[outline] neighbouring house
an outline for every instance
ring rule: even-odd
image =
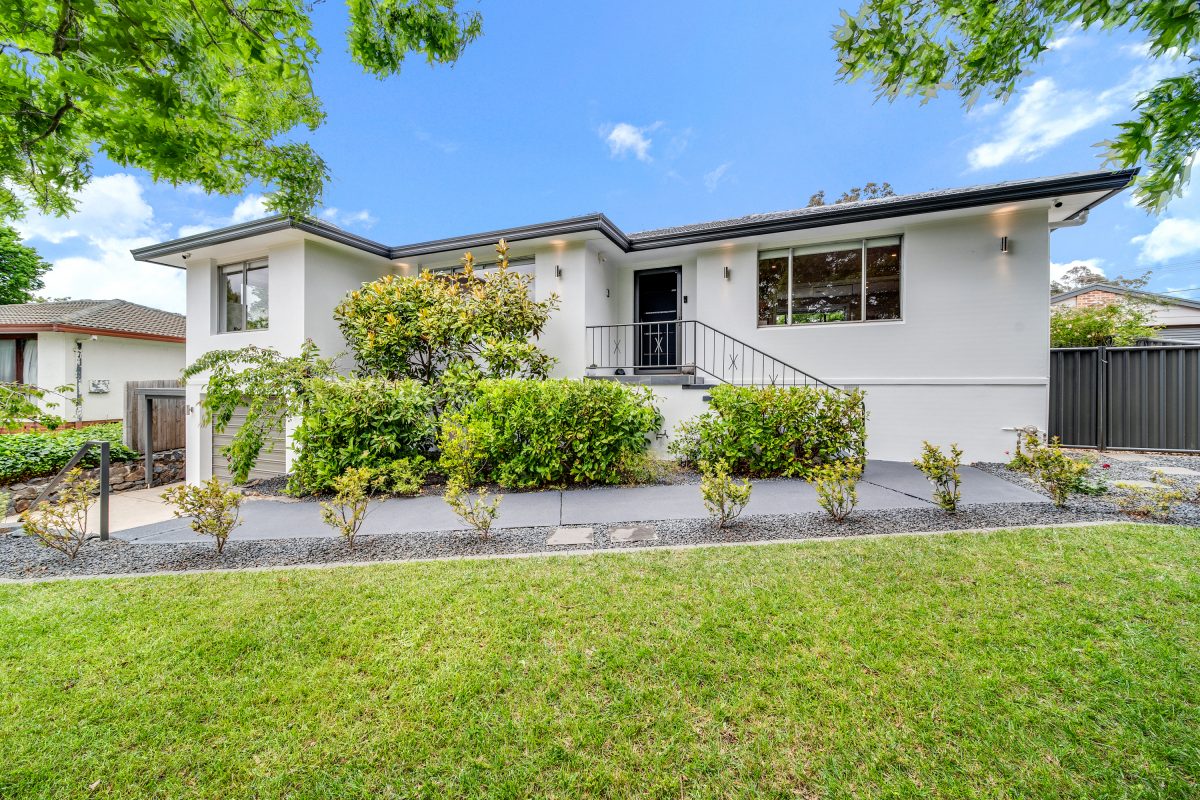
[[[1105,283],[1094,283],[1066,292],[1051,296],[1051,309],[1085,307],[1097,307],[1129,302],[1140,303],[1150,311],[1155,325],[1163,326],[1158,338],[1200,344],[1200,300],[1142,291]]]
[[[185,319],[183,315],[119,300],[72,300],[68,301],[0,305],[0,382],[18,382],[50,390],[71,386],[66,395],[82,399],[78,409],[60,400],[55,412],[69,420],[106,421],[123,419],[125,382],[178,378],[185,364]]]
[[[1121,191],[1135,177],[1135,171],[1099,171],[913,194],[626,234],[602,213],[397,246],[380,244],[313,219],[267,218],[138,249],[135,258],[187,270],[187,353],[189,362],[208,351],[256,344],[295,354],[307,336],[329,355],[346,349],[331,312],[346,293],[386,274],[412,275],[422,270],[453,271],[468,250],[487,263],[501,237],[511,244],[512,266],[533,274],[536,297],[559,294],[561,303],[539,343],[557,359],[556,374],[650,383],[666,416],[665,435],[681,420],[706,410],[706,387],[721,381],[738,384],[827,385],[864,388],[869,409],[868,446],[873,458],[910,460],[924,441],[961,444],[968,460],[1000,460],[1012,445],[1014,426],[1046,425],[1048,409],[1049,238],[1054,228],[1083,224],[1090,209]],[[219,448],[229,435],[215,439],[195,410],[205,384],[198,378],[189,384],[188,475],[197,480],[223,471]],[[282,446],[281,454],[259,474],[286,469],[292,455]]]

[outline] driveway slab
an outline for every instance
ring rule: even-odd
[[[697,483],[663,486],[614,487],[504,494],[495,529],[532,527],[589,526],[600,524],[631,524],[659,520],[700,519],[708,517]],[[242,525],[231,535],[233,540],[273,539],[336,536],[335,532],[321,522],[319,503],[249,498],[242,508]],[[858,490],[859,508],[866,511],[933,507],[929,484],[918,470],[908,463],[869,461]],[[373,503],[361,531],[370,534],[468,530],[468,526],[451,511],[441,496],[432,495],[409,498],[397,498]],[[813,513],[820,512],[813,486],[803,481],[787,479],[757,480],[745,516]],[[962,503],[1047,503],[1043,496],[971,467],[962,467]],[[121,531],[117,537],[132,542],[184,542],[198,539],[185,520],[167,519]]]

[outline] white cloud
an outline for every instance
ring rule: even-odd
[[[230,217],[230,224],[237,224],[268,216],[272,212],[267,208],[265,198],[258,194],[249,194],[236,205]]]
[[[1081,266],[1106,276],[1106,273],[1102,266],[1104,259],[1098,258],[1091,258],[1089,259],[1075,259],[1068,262],[1051,262],[1050,276],[1052,281],[1062,280],[1066,273],[1072,269]]]
[[[1200,219],[1192,219],[1172,217],[1159,221],[1149,233],[1133,237],[1130,242],[1141,247],[1137,261],[1144,266],[1200,251]]]
[[[726,175],[729,169],[732,165],[732,162],[727,162],[720,165],[703,176],[703,180],[706,188],[710,193],[715,191]]]
[[[185,282],[183,270],[133,260],[129,250],[159,242],[160,237],[146,236],[134,238],[88,238],[89,246],[84,253],[65,256],[54,260],[52,269],[44,277],[45,287],[40,294],[49,297],[67,297],[77,299],[121,299],[181,313],[185,311]]]
[[[126,174],[116,174],[92,179],[76,196],[76,211],[68,217],[49,216],[33,211],[15,225],[24,240],[41,240],[54,244],[91,235],[120,236],[134,236],[155,229],[153,210],[143,197],[143,188],[136,177]]]
[[[653,140],[647,135],[662,126],[662,122],[657,122],[648,126],[640,128],[628,123],[622,122],[600,131],[609,147],[610,156],[618,158],[633,154],[639,161],[648,162],[652,160],[649,151]]]
[[[32,244],[47,243],[62,253],[49,258],[53,267],[44,277],[45,287],[41,292],[44,296],[80,299],[122,299],[179,312],[184,311],[185,295],[183,272],[162,266],[134,261],[129,250],[166,239],[167,227],[155,221],[153,209],[145,199],[141,180],[126,174],[116,174],[93,179],[76,197],[76,212],[68,217],[61,218],[32,213],[16,225],[21,236]]]
[[[1004,114],[996,113],[1002,108],[999,103],[988,104],[976,115],[978,119],[988,119],[988,124],[994,131],[993,138],[968,151],[969,168],[976,170],[996,167],[1015,161],[1031,161],[1076,134],[1111,118],[1121,111],[1129,109],[1135,97],[1178,69],[1171,60],[1158,60],[1137,66],[1121,83],[1100,92],[1061,89],[1053,78],[1041,78],[1022,90],[1012,108],[1003,108]]]
[[[368,209],[363,209],[351,212],[343,211],[335,207],[326,207],[319,212],[320,217],[333,224],[343,227],[356,227],[366,229],[372,227],[377,220]]]

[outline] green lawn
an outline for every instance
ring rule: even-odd
[[[507,560],[0,586],[0,797],[630,797],[1195,797],[1200,791],[1200,530],[1113,525],[1086,529],[1036,530],[572,558]]]

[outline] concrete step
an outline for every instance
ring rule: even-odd
[[[644,385],[659,386],[675,385],[699,388],[708,388],[703,379],[692,374],[676,373],[645,373],[641,374],[617,375],[589,375],[590,379],[615,381],[625,383]]]

